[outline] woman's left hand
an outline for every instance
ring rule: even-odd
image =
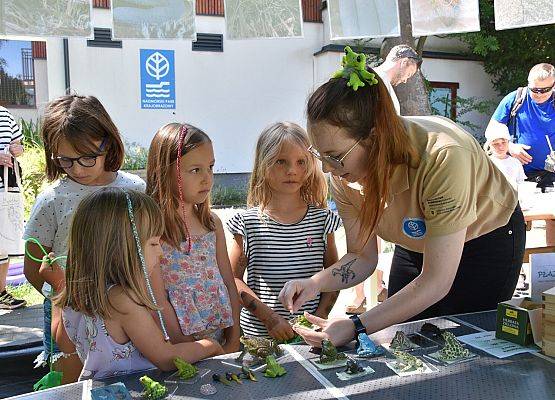
[[[302,336],[306,343],[314,347],[321,347],[322,340],[327,339],[331,341],[334,346],[340,346],[348,343],[353,340],[355,333],[354,323],[350,319],[344,318],[323,319],[305,312],[304,314],[308,321],[314,325],[322,329],[317,331],[311,329],[295,326],[292,328],[301,336]]]

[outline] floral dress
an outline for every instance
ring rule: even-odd
[[[191,237],[192,245],[190,254],[186,253],[187,243],[182,241],[178,250],[168,244],[162,243],[163,256],[161,262],[161,270],[165,288],[168,293],[169,300],[175,310],[183,335],[192,335],[196,338],[211,336],[216,332],[233,325],[232,309],[229,295],[218,266],[216,256],[216,233],[212,231],[204,235]]]

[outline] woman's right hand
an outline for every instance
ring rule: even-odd
[[[315,298],[320,291],[315,281],[309,277],[305,279],[297,279],[289,281],[286,283],[280,293],[278,298],[285,308],[292,313],[297,312],[306,302]]]
[[[295,337],[295,333],[292,328],[288,321],[281,316],[274,312],[273,312],[267,320],[263,321],[268,331],[268,334],[274,339],[280,341],[285,341],[291,339]]]

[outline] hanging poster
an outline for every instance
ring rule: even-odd
[[[91,0],[0,0],[0,32],[7,36],[48,37],[92,37],[91,12]]]
[[[410,0],[412,27],[413,36],[417,37],[430,35],[480,31],[479,14],[479,0]]]
[[[303,33],[303,22],[302,15],[301,0],[225,0],[226,39],[276,38],[302,37]]]
[[[397,0],[328,0],[328,10],[330,25],[330,36],[332,40],[366,38],[396,37],[400,36],[400,26]]]
[[[140,67],[141,89],[141,109],[175,109],[175,77],[174,50],[169,50],[140,49]]]
[[[119,39],[196,39],[195,18],[195,0],[112,0],[113,33],[113,37]]]
[[[512,29],[515,28],[551,24],[555,23],[555,0],[494,0],[495,27],[496,30]]]

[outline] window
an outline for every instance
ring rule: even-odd
[[[459,87],[459,83],[451,82],[440,82],[430,81],[431,89],[429,97],[433,115],[442,115],[455,121],[457,113],[457,91]]]
[[[32,52],[32,46],[30,41],[16,41],[0,40],[0,105],[14,107],[35,107],[34,62]]]
[[[220,16],[224,16],[224,0],[196,0],[196,15]]]
[[[110,7],[110,0],[93,0],[93,7],[96,8],[102,8],[109,9]]]

